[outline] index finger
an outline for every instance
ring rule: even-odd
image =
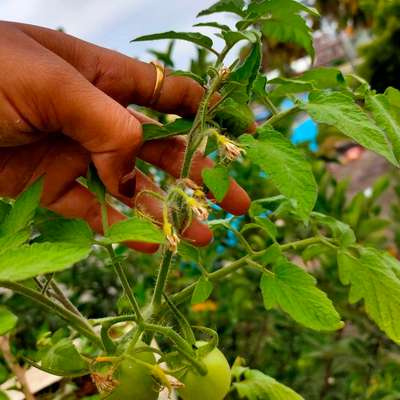
[[[156,81],[156,70],[154,65],[137,60],[117,52],[87,42],[61,32],[28,24],[10,23],[46,48],[59,56],[72,65],[94,85],[124,106],[133,103],[145,106],[150,106]],[[151,107],[162,112],[178,114],[184,116],[194,115],[196,111],[204,93],[204,88],[197,82],[187,77],[179,76],[166,76],[157,101]]]

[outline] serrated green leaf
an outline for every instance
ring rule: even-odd
[[[334,126],[345,135],[351,138],[365,147],[383,156],[396,166],[398,165],[398,161],[393,153],[392,148],[384,133],[364,111],[356,104],[352,98],[342,93],[336,92],[331,92],[315,91],[310,94],[308,102],[303,104],[302,107],[316,122]]]
[[[350,226],[345,223],[334,218],[330,216],[316,212],[312,212],[311,217],[319,224],[328,227],[332,233],[333,237],[340,241],[341,246],[346,247],[356,242],[356,238],[354,233]]]
[[[391,106],[390,102],[386,96],[382,94],[367,94],[365,106],[371,113],[378,126],[384,131],[392,146],[393,152],[397,160],[400,161],[400,121],[399,110]]]
[[[133,241],[151,243],[164,243],[164,236],[162,231],[155,225],[151,222],[142,218],[137,217],[133,217],[112,225],[108,229],[105,235],[104,243],[118,243],[128,241]]]
[[[43,368],[45,368],[57,371],[61,371],[67,374],[73,374],[83,372],[88,370],[88,365],[83,359],[80,355],[73,343],[69,338],[63,338],[51,347],[44,355],[41,360]]]
[[[311,29],[308,26],[305,21],[301,16],[293,14],[279,14],[268,20],[262,24],[261,29],[264,36],[268,38],[272,38],[278,41],[286,43],[293,43],[305,49],[308,54],[314,59],[314,51],[312,33]]]
[[[243,0],[220,0],[214,4],[210,7],[198,13],[197,17],[208,15],[215,13],[224,12],[234,13],[240,16],[244,16],[243,9],[243,8],[245,4]]]
[[[91,246],[80,245],[69,243],[36,243],[32,245],[25,245],[16,249],[12,249],[0,254],[0,280],[13,281],[20,281],[40,275],[63,270],[71,266],[75,263],[87,257],[91,249]]]
[[[233,387],[237,392],[240,399],[255,400],[304,400],[304,398],[288,387],[280,383],[273,378],[264,374],[260,371],[246,368],[234,367],[231,374],[241,380],[233,382]]]
[[[193,121],[188,119],[181,118],[177,118],[176,120],[170,123],[166,124],[162,126],[148,123],[142,125],[143,129],[143,137],[144,141],[146,141],[174,136],[187,134],[190,129],[191,129]]]
[[[206,277],[202,276],[198,281],[193,292],[191,300],[191,304],[196,304],[201,303],[208,299],[211,294],[213,289],[213,285],[211,281],[209,281]]]
[[[282,261],[274,266],[273,273],[264,273],[262,277],[260,285],[266,309],[270,309],[278,306],[292,317],[296,321],[309,328],[320,331],[328,331],[340,329],[343,325],[338,314],[330,300],[325,293],[316,287],[316,281],[314,277],[301,268],[287,261]]]
[[[2,336],[6,334],[14,329],[17,323],[18,319],[18,317],[12,313],[9,309],[4,306],[0,306],[0,336]]]
[[[0,227],[0,236],[15,233],[27,227],[31,222],[35,213],[35,211],[39,205],[43,186],[44,179],[42,177],[37,180],[29,187],[18,196],[12,208],[4,219],[4,220]]]
[[[135,38],[130,42],[147,41],[159,40],[168,39],[177,39],[191,42],[197,45],[205,48],[209,50],[213,47],[213,41],[208,37],[200,33],[196,32],[182,32],[168,31],[168,32],[146,35]]]
[[[247,156],[251,161],[259,166],[267,173],[269,178],[272,182],[284,196],[295,201],[300,216],[306,219],[313,208],[317,197],[317,185],[311,169],[311,166],[301,153],[301,151],[292,144],[283,135],[267,126],[260,129],[258,140],[250,135],[243,135],[239,140],[245,148]]]
[[[45,221],[38,226],[41,235],[40,237],[41,241],[52,242],[60,242],[80,244],[84,246],[90,246],[93,242],[94,237],[93,232],[89,226],[84,220],[76,219],[57,218],[55,219]]]
[[[217,201],[220,202],[223,200],[229,188],[230,182],[228,169],[225,167],[220,165],[212,168],[207,168],[202,171],[202,177],[205,184],[211,191]]]
[[[341,282],[345,285],[351,284],[349,299],[350,303],[355,303],[363,299],[366,312],[387,335],[391,339],[397,343],[400,343],[400,281],[392,267],[399,262],[385,253],[372,248],[359,248],[361,256],[357,258],[345,251],[338,251],[338,257],[339,275]]]

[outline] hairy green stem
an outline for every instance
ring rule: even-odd
[[[121,263],[118,261],[113,248],[112,249],[112,245],[107,245],[106,247],[109,253],[113,267],[118,277],[130,304],[136,316],[138,321],[142,321],[143,317],[141,313],[140,308],[128,281],[126,274]]]
[[[173,255],[172,251],[166,248],[165,247],[161,262],[160,267],[153,295],[151,304],[154,311],[157,312],[161,304],[162,298],[165,288]]]
[[[0,281],[0,287],[2,287],[10,289],[16,293],[22,295],[39,304],[51,313],[56,313],[61,318],[67,322],[78,332],[103,349],[103,344],[101,340],[93,330],[93,328],[89,325],[87,321],[69,310],[56,303],[40,293],[16,282]]]
[[[278,113],[273,115],[266,121],[259,127],[261,128],[270,125],[272,126],[289,116],[296,113],[300,111],[300,107],[299,106],[295,106],[287,110],[279,112]]]

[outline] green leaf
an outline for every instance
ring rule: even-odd
[[[16,325],[18,320],[17,316],[13,314],[10,310],[4,306],[0,306],[0,336],[2,336],[6,334],[14,329]]]
[[[202,171],[202,177],[205,184],[211,191],[217,201],[220,202],[223,200],[229,188],[230,182],[228,169],[223,166],[219,165],[212,168],[207,168]]]
[[[40,237],[41,241],[54,242],[60,242],[80,244],[84,246],[90,246],[93,242],[93,233],[90,227],[84,220],[78,219],[55,218],[57,219],[45,221],[38,226],[38,228],[41,233]]]
[[[196,81],[201,85],[203,86],[206,84],[206,80],[202,77],[192,72],[184,71],[180,70],[176,70],[169,74],[169,76],[182,76],[187,77]]]
[[[367,94],[366,99],[366,107],[371,113],[378,126],[384,131],[392,146],[393,152],[397,160],[400,161],[400,121],[399,110],[391,106],[390,102],[386,96],[382,94],[372,95],[374,94]]]
[[[244,133],[253,122],[254,120],[254,116],[249,106],[245,104],[241,104],[237,102],[231,98],[227,98],[218,106],[217,113],[215,119],[219,123],[221,127],[225,128],[229,136],[237,137]]]
[[[245,5],[244,0],[220,0],[214,4],[210,7],[198,13],[197,17],[208,15],[215,13],[224,12],[234,13],[240,16],[244,15],[243,11],[244,5]]]
[[[344,90],[346,87],[344,77],[339,69],[331,67],[321,67],[309,70],[297,77],[293,78],[289,78],[279,77],[271,80],[267,83],[275,85],[275,87],[272,93],[274,97],[285,97],[290,94],[308,92],[314,89],[331,89]]]
[[[10,204],[2,200],[0,200],[0,225],[2,224],[6,216],[7,216],[11,209],[12,208]]]
[[[302,17],[297,15],[283,13],[275,15],[270,19],[263,23],[261,30],[264,36],[268,38],[272,38],[278,41],[286,43],[293,43],[305,49],[308,54],[314,59],[314,52],[312,32]]]
[[[0,254],[1,254],[8,250],[12,249],[17,248],[29,240],[31,233],[29,229],[25,229],[13,234],[10,234],[3,236],[0,237]]]
[[[191,42],[197,45],[205,48],[209,50],[212,49],[213,41],[208,37],[200,33],[196,32],[181,32],[170,31],[156,34],[152,34],[138,37],[130,41],[132,42],[160,40],[165,39],[178,39]]]
[[[309,102],[303,104],[302,107],[316,122],[334,126],[345,135],[351,138],[365,147],[383,156],[395,165],[399,165],[393,153],[391,146],[384,133],[364,111],[356,104],[352,98],[342,93],[334,92],[313,91],[309,97]]]
[[[88,370],[88,365],[83,359],[80,355],[73,343],[69,338],[63,338],[50,348],[44,355],[41,360],[43,368],[49,369],[62,372],[68,374],[72,373],[73,374],[82,372]]]
[[[300,2],[296,0],[262,0],[264,1],[253,2],[248,6],[247,12],[248,16],[252,18],[266,16],[270,14],[276,15],[282,13],[290,13],[294,14],[302,12],[305,12],[311,15],[318,17],[319,15],[318,11],[315,8],[309,7]]]
[[[248,55],[238,67],[230,74],[228,82],[223,86],[222,93],[226,95],[229,93],[229,97],[239,103],[248,103],[253,83],[257,77],[260,69],[262,55],[261,44],[257,38]]]
[[[87,257],[91,249],[91,246],[80,245],[69,243],[36,243],[30,246],[25,245],[16,249],[12,249],[0,254],[0,280],[13,281],[19,281],[34,277],[38,275],[59,271],[67,268],[79,261]]]
[[[278,234],[276,225],[268,218],[266,217],[260,217],[256,216],[255,218],[254,216],[254,221],[272,238],[275,242],[276,240],[277,234]]]
[[[97,199],[101,204],[105,204],[106,189],[98,174],[96,167],[92,164],[90,164],[88,169],[87,174],[86,180],[89,191],[94,194]]]
[[[384,93],[387,98],[389,102],[392,106],[400,109],[400,91],[397,89],[393,87],[388,87],[385,91],[385,93]]]
[[[257,400],[304,400],[304,398],[288,387],[280,383],[273,378],[264,374],[260,371],[241,367],[233,367],[232,372],[233,377],[239,380],[232,383],[233,387],[237,392],[240,399]]]
[[[36,210],[39,205],[43,186],[43,179],[42,177],[37,180],[29,187],[18,196],[11,210],[4,220],[0,227],[0,235],[12,234],[27,227],[31,222],[34,216]]]
[[[279,306],[296,321],[309,328],[320,331],[329,331],[339,329],[343,327],[343,323],[340,318],[332,303],[325,293],[316,287],[316,281],[314,277],[301,268],[287,261],[282,261],[274,266],[273,273],[264,273],[261,279],[260,285],[266,310]]]
[[[363,299],[366,312],[387,335],[391,339],[400,344],[400,281],[394,271],[393,266],[398,265],[398,261],[384,253],[372,248],[359,248],[361,256],[358,259],[346,251],[338,251],[338,258],[339,274],[341,282],[345,285],[351,284],[349,299],[350,303],[355,303]]]
[[[354,233],[350,226],[341,221],[338,220],[330,216],[316,212],[312,212],[311,217],[319,224],[328,227],[331,231],[334,238],[339,239],[341,246],[346,247],[350,246],[356,242],[356,238]]]
[[[241,144],[246,148],[247,157],[265,171],[272,182],[284,196],[295,201],[299,214],[302,218],[306,219],[313,208],[317,197],[317,186],[310,165],[299,149],[292,144],[283,135],[267,126],[259,129],[259,138],[257,139],[250,135],[243,135],[240,139]]]
[[[164,243],[164,236],[162,231],[155,225],[151,222],[145,219],[137,217],[133,217],[112,225],[106,232],[104,241],[107,243],[118,243],[128,241],[132,241],[152,243]]]
[[[191,298],[191,304],[196,304],[201,303],[208,299],[211,294],[213,289],[213,285],[211,281],[209,281],[206,277],[202,276],[197,282]]]
[[[245,40],[250,42],[251,43],[257,43],[259,40],[259,34],[256,33],[258,32],[247,31],[243,32],[237,31],[232,31],[228,30],[230,31],[222,31],[222,33],[217,35],[218,36],[224,39],[228,47],[232,47],[237,43],[240,41]]]
[[[192,25],[195,27],[210,27],[219,29],[223,31],[229,31],[231,30],[229,26],[212,21],[213,22],[203,22]]]
[[[193,122],[192,120],[181,118],[177,118],[176,120],[170,123],[166,124],[162,126],[148,123],[142,125],[143,129],[143,135],[144,141],[146,141],[174,136],[187,134],[190,129],[191,129]]]

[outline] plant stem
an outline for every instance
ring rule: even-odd
[[[26,372],[24,368],[20,366],[11,351],[9,335],[4,336],[0,337],[0,351],[6,363],[15,376],[16,380],[21,386],[22,391],[24,394],[26,400],[36,400],[30,389],[28,383],[26,379]]]
[[[122,264],[118,261],[113,248],[112,249],[112,245],[107,245],[106,247],[109,253],[113,267],[117,275],[124,290],[124,292],[128,299],[137,318],[138,322],[143,321],[143,317],[141,313],[140,308],[137,301],[131,288],[124,270]]]
[[[144,330],[161,334],[169,339],[176,344],[178,351],[193,364],[193,365],[200,374],[203,375],[207,374],[207,368],[199,361],[194,357],[194,353],[187,341],[183,338],[176,332],[172,328],[148,323],[144,323],[140,325]]]
[[[151,305],[152,303],[153,310],[157,312],[161,304],[162,298],[165,288],[173,255],[172,251],[166,248],[165,247],[161,262],[160,267],[153,295]]]
[[[279,114],[279,110],[277,108],[266,94],[262,99],[263,102],[265,106],[267,106],[269,108],[273,115],[277,115]]]
[[[65,295],[61,289],[58,285],[53,279],[50,283],[50,287],[54,292],[55,296],[54,296],[65,308],[78,315],[82,318],[84,318],[80,312],[75,306]]]
[[[297,250],[300,247],[304,247],[308,246],[312,244],[323,242],[323,238],[322,238],[318,236],[313,236],[315,237],[308,238],[293,242],[280,245],[281,250],[284,251],[291,249]]]
[[[246,255],[238,260],[234,261],[228,265],[214,272],[208,274],[208,279],[211,281],[217,281],[245,266],[247,262],[251,257],[250,255]],[[192,294],[196,285],[196,281],[179,292],[172,296],[171,295],[171,299],[174,303],[176,305],[181,303],[190,297]]]
[[[296,113],[300,111],[300,110],[299,106],[295,106],[287,110],[279,112],[278,113],[273,115],[266,121],[259,127],[261,128],[270,125],[272,126],[289,116]]]
[[[68,322],[75,330],[93,342],[100,347],[103,348],[103,344],[101,340],[93,330],[93,328],[89,325],[87,321],[69,310],[68,310],[36,291],[22,285],[16,282],[0,281],[0,287],[8,288],[19,294],[24,296],[39,304],[51,313],[56,313],[61,318]]]

